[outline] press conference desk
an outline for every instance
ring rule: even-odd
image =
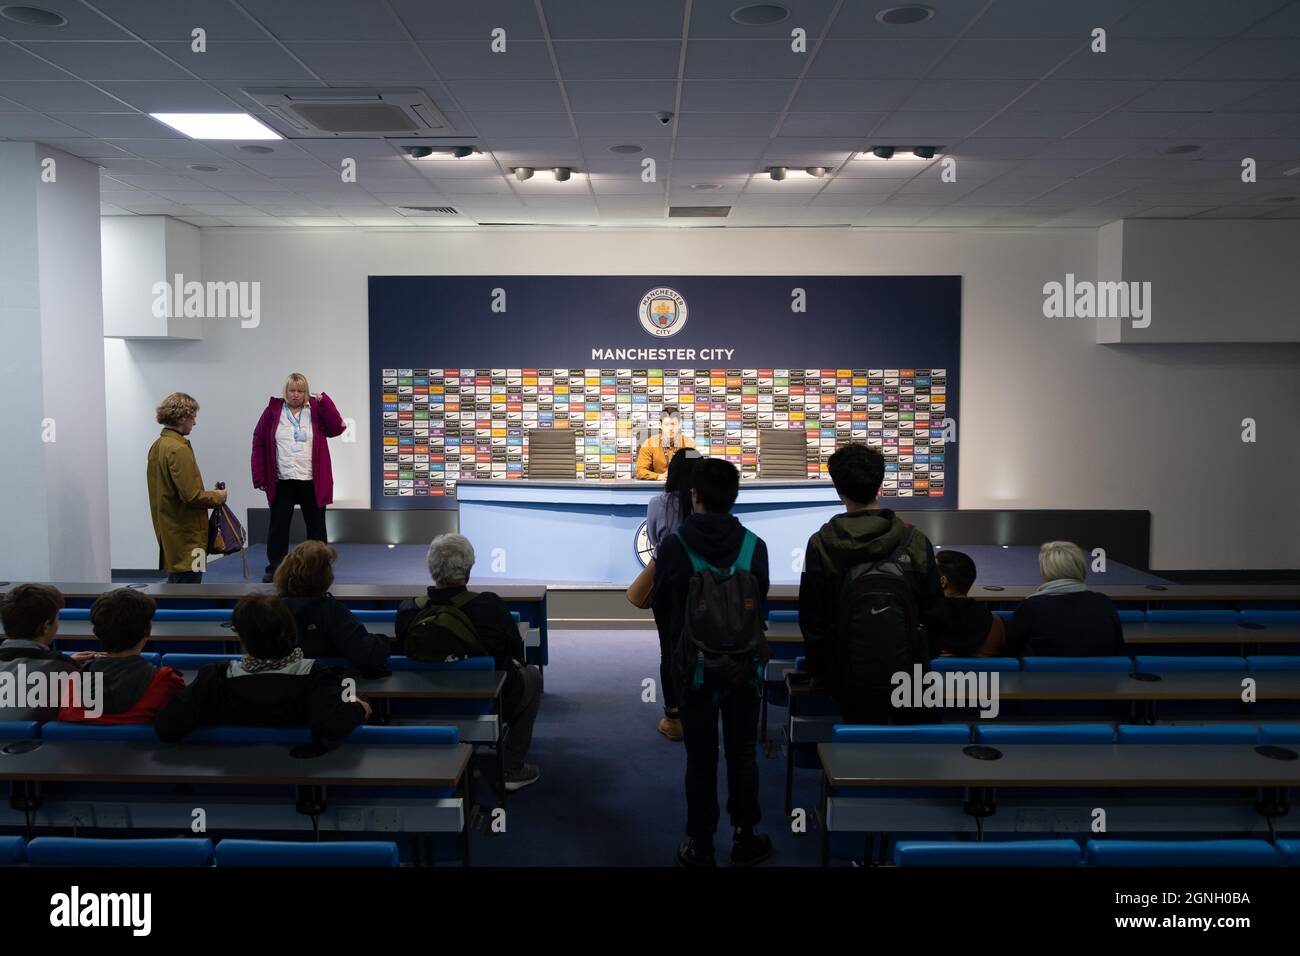
[[[643,569],[637,549],[646,545],[640,533],[650,500],[663,491],[663,481],[615,480],[466,480],[457,483],[461,533],[470,539],[478,556],[474,581],[486,588],[493,577],[543,580],[558,584],[628,584]],[[843,508],[829,481],[743,479],[733,513],[768,545],[769,561],[789,564],[793,555],[805,547],[810,533]]]

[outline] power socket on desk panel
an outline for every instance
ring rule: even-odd
[[[95,825],[101,828],[126,829],[130,828],[130,819],[129,808],[125,805],[101,805],[94,807]]]
[[[369,829],[380,832],[394,832],[401,830],[402,820],[401,811],[395,808],[371,808],[369,812]]]
[[[337,823],[339,831],[354,832],[364,832],[366,828],[366,809],[362,807],[338,807],[337,812]]]
[[[81,829],[93,827],[95,823],[94,807],[90,804],[64,804],[55,812],[53,823],[56,827]]]

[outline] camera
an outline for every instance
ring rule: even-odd
[[[672,122],[674,115],[671,111],[663,111],[656,114],[656,117],[661,124],[668,125]]]

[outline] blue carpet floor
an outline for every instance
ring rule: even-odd
[[[546,669],[546,686],[529,758],[541,767],[541,780],[509,797],[505,833],[474,836],[475,865],[514,865],[674,866],[676,846],[685,839],[684,748],[658,734],[656,727],[663,705],[642,702],[642,679],[652,676],[658,684],[658,641],[653,631],[550,631],[551,663]],[[759,752],[763,820],[760,829],[773,835],[777,851],[770,865],[817,865],[819,835],[815,829],[796,837],[783,819],[784,761],[780,754],[768,760]],[[814,770],[797,771],[795,804],[812,812],[818,793],[818,773]],[[719,760],[719,793],[722,810],[717,848],[723,862],[730,849],[724,764]],[[486,807],[496,804],[487,780],[480,780],[478,794]],[[772,730],[779,729],[783,709],[772,711]],[[483,764],[483,774],[490,774],[490,761]]]

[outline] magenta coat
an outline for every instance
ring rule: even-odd
[[[322,392],[319,399],[310,396],[309,401],[313,435],[312,454],[312,473],[317,506],[323,507],[332,503],[333,484],[331,463],[327,439],[342,434],[346,426],[336,407],[327,394]],[[269,504],[273,502],[278,478],[276,432],[285,402],[282,397],[272,397],[258,422],[253,435],[251,465],[253,486],[264,485]]]

